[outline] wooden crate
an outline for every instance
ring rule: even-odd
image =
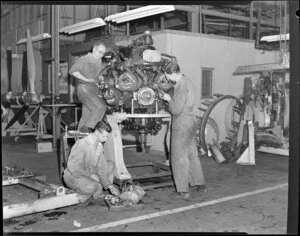
[[[52,152],[53,151],[52,142],[48,141],[38,141],[40,142],[36,142],[36,148],[38,153]]]

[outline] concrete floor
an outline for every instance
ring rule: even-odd
[[[145,232],[243,232],[251,234],[286,234],[287,223],[288,179],[288,157],[256,152],[256,166],[241,166],[234,163],[221,165],[208,158],[201,159],[208,188],[207,194],[193,192],[190,199],[186,200],[177,197],[173,187],[169,187],[147,190],[143,200],[144,208],[138,211],[134,210],[119,212],[109,212],[108,208],[97,205],[89,205],[83,208],[77,205],[10,219],[3,221],[4,232],[62,232],[71,231],[132,232],[136,231]],[[17,166],[26,168],[38,174],[46,176],[48,182],[59,184],[57,156],[56,152],[48,153],[36,153],[34,139],[27,137],[22,137],[17,144],[10,138],[3,138],[2,143],[2,166]],[[138,153],[133,149],[124,149],[124,159],[126,164],[151,160],[165,161],[164,153],[152,150],[148,153]],[[32,191],[20,186],[3,187],[3,204],[11,203],[16,199],[32,199]],[[74,225],[75,221],[80,224],[80,228]]]

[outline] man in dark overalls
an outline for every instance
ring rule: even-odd
[[[105,45],[100,41],[95,41],[93,47],[92,52],[85,55],[79,58],[76,62],[71,68],[69,72],[70,74],[78,79],[77,94],[78,99],[82,102],[82,115],[78,126],[78,130],[82,132],[92,132],[95,126],[98,121],[102,120],[107,109],[107,105],[103,98],[98,96],[98,88],[96,84],[100,74],[104,67],[102,63],[102,59],[105,53],[106,49]]]
[[[194,86],[191,80],[181,73],[179,65],[175,62],[171,62],[165,69],[166,78],[174,83],[174,94],[172,98],[169,94],[164,93],[161,98],[169,102],[169,110],[172,115],[171,138],[171,165],[176,188],[177,192],[183,197],[187,199],[190,195],[190,190],[189,185],[195,189],[202,192],[206,192],[206,187],[202,167],[199,159],[196,141],[197,119],[193,113],[193,109],[195,100],[195,95]]]

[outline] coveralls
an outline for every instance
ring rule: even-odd
[[[79,131],[83,126],[94,129],[96,123],[100,121],[103,117],[107,109],[107,105],[103,98],[98,96],[98,89],[96,85],[92,85],[85,83],[81,80],[78,80],[77,91],[77,98],[81,101],[82,105],[82,115],[78,127]],[[91,81],[97,81],[100,73],[104,67],[101,62],[101,61],[94,58],[91,53],[89,53],[81,57],[74,64],[69,71],[70,75],[75,72],[79,72],[85,77]]]
[[[67,167],[64,171],[64,175],[63,177],[66,184],[69,188],[77,190],[79,193],[79,201],[84,202],[92,196],[96,198],[100,197],[103,191],[103,188],[105,188],[113,183],[114,173],[114,161],[106,161],[103,151],[103,144],[99,142],[95,142],[91,137],[91,134],[77,141],[73,146],[70,153],[67,164]]]
[[[174,95],[169,102],[169,110],[172,115],[171,138],[171,165],[176,188],[178,192],[189,192],[189,184],[192,186],[199,185],[203,185],[205,182],[202,167],[198,155],[196,140],[197,123],[197,119],[193,113],[193,109],[195,97],[194,85],[191,80],[187,79],[183,74],[183,78],[178,83],[174,89]]]

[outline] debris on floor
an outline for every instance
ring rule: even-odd
[[[128,210],[129,209],[135,210],[139,210],[143,208],[144,204],[141,203],[141,200],[145,194],[145,192],[140,186],[136,185],[129,184],[125,190],[119,195],[121,196],[107,195],[104,198],[104,199],[110,211]]]
[[[61,216],[67,214],[67,212],[63,211],[51,211],[53,212],[45,213],[44,212],[44,216],[47,217],[49,218],[46,220],[56,220],[60,219]]]
[[[74,226],[77,227],[81,227],[81,223],[80,223],[75,220],[73,223]]]
[[[3,167],[2,168],[2,172],[3,180],[5,180],[9,178],[18,178],[34,176],[34,173],[24,168],[21,168],[16,166],[12,167],[5,166]]]
[[[126,190],[122,193],[121,192],[120,198],[124,200],[126,200],[132,203],[132,204],[136,204],[142,199],[145,194],[145,191],[142,189],[143,188],[137,185],[134,185],[130,184]]]

